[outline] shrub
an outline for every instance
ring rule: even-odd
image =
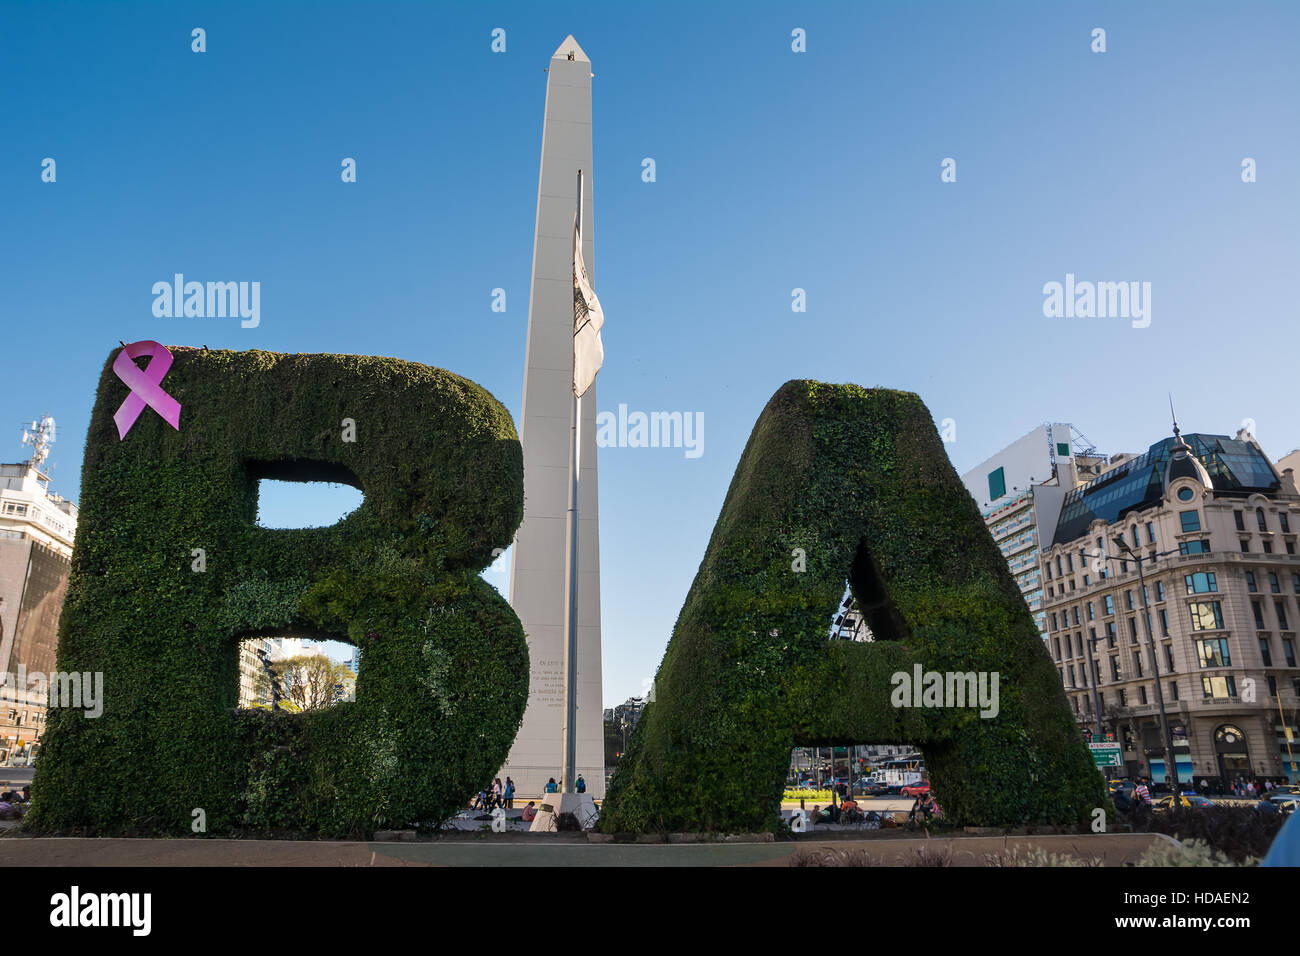
[[[1071,715],[1058,676],[1009,569],[949,461],[927,408],[911,393],[793,380],[777,391],[759,418],[732,479],[721,513],[657,674],[652,702],[646,705],[610,787],[601,826],[607,831],[774,831],[792,747],[866,742],[919,744],[949,822],[981,826],[1084,822],[1094,808],[1113,809]],[[1000,712],[986,720],[972,708],[892,707],[891,674],[912,674],[914,664],[926,671],[999,672]],[[875,637],[874,643],[827,642],[828,629],[847,578]]]
[[[51,709],[28,826],[45,832],[189,833],[194,808],[205,810],[208,832],[287,830],[342,835],[451,816],[500,768],[521,719],[528,688],[528,654],[521,626],[507,603],[477,575],[508,544],[522,516],[522,454],[509,414],[486,390],[449,372],[395,359],[339,355],[290,355],[177,348],[161,387],[183,405],[179,432],[147,408],[122,441],[111,418],[128,391],[106,363],[87,437],[80,515],[58,650],[58,669],[104,673],[104,712],[95,720],[74,709]],[[297,715],[237,709],[237,645],[248,636],[295,633],[346,639],[363,651],[355,701]],[[366,492],[360,509],[331,527],[272,531],[255,525],[259,478],[342,481]],[[196,571],[194,548],[205,549],[206,569]],[[355,441],[345,441],[344,418],[355,422]]]

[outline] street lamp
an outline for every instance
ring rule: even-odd
[[[1121,551],[1129,555],[1137,564],[1140,587],[1143,601],[1144,623],[1155,681],[1156,699],[1165,747],[1166,755],[1165,763],[1167,779],[1172,781],[1172,792],[1175,798],[1180,794],[1177,765],[1173,745],[1172,736],[1166,713],[1164,697],[1160,677],[1159,659],[1150,620],[1150,607],[1143,569],[1145,558],[1128,544],[1122,534],[1114,534],[1111,539]],[[1156,553],[1153,558],[1179,553],[1175,550]]]

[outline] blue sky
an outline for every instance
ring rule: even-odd
[[[755,417],[781,382],[800,377],[911,389],[958,429],[949,454],[962,472],[1043,421],[1072,421],[1104,451],[1141,450],[1168,432],[1166,392],[1173,391],[1185,430],[1230,433],[1247,417],[1272,458],[1300,446],[1295,374],[1300,205],[1300,5],[1181,3],[600,4],[230,3],[7,4],[0,11],[0,264],[4,373],[0,380],[0,459],[18,460],[21,423],[48,411],[58,420],[55,489],[76,498],[82,445],[100,366],[119,339],[230,348],[390,355],[448,368],[485,386],[519,419],[546,62],[569,32],[593,59],[596,286],[607,315],[599,407],[703,412],[706,453],[692,461],[678,449],[606,448],[600,452],[605,704],[639,693],[656,669]],[[151,286],[179,271],[194,279],[260,281],[262,323],[153,317]],[[1151,282],[1151,326],[1136,330],[1128,319],[1044,318],[1042,286],[1070,273],[1082,280]],[[270,522],[320,524],[329,501],[300,495],[265,502]],[[207,29],[207,53],[191,53],[190,30]],[[357,159],[358,182],[340,182],[342,158]],[[939,181],[944,157],[957,160],[957,182]],[[1092,28],[1106,29],[1106,53],[1090,52]],[[806,29],[807,53],[791,52],[792,29]],[[43,158],[57,160],[57,182],[41,182]],[[1256,160],[1257,182],[1241,182],[1242,158]],[[806,289],[807,312],[791,312],[793,288]],[[507,312],[490,311],[495,287],[507,290]],[[495,27],[506,29],[506,53],[490,51]],[[657,182],[641,181],[644,157],[655,159]]]

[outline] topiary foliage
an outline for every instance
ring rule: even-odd
[[[907,742],[920,746],[946,820],[967,825],[1082,822],[1094,807],[1110,808],[1102,782],[1069,712],[1058,675],[1003,558],[950,464],[926,406],[911,393],[792,380],[774,394],[753,430],[654,683],[654,690],[610,785],[601,828],[614,831],[747,831],[775,828],[793,746]],[[923,671],[999,673],[999,712],[984,718],[976,707],[894,707],[894,673],[913,675],[917,663]],[[847,577],[875,637],[873,644],[827,640]]]
[[[148,408],[122,441],[111,417],[128,393],[107,362],[100,382],[86,445],[80,512],[69,590],[60,625],[59,670],[104,673],[103,714],[91,719],[78,709],[51,709],[29,825],[46,831],[191,832],[194,809],[203,808],[208,833],[257,828],[343,834],[441,819],[456,811],[503,764],[521,719],[528,691],[528,654],[521,625],[506,601],[479,577],[497,549],[507,547],[522,516],[522,452],[509,414],[484,388],[448,372],[393,358],[172,349],[176,359],[160,386],[183,405],[179,432]],[[349,640],[363,652],[355,701],[298,716],[238,709],[237,643],[249,636],[295,633]],[[343,481],[365,491],[364,504],[332,527],[270,531],[256,526],[258,479]]]

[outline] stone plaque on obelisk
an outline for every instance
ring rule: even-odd
[[[548,70],[520,430],[524,459],[525,513],[513,545],[509,600],[526,632],[531,657],[529,702],[502,776],[513,777],[518,795],[529,798],[541,793],[550,777],[562,784],[566,703],[566,539],[572,421],[574,304],[573,245],[577,172],[583,170],[583,255],[594,283],[594,223],[590,61],[571,35],[553,55]],[[605,786],[602,694],[596,420],[596,385],[584,393],[581,404],[577,582],[576,765],[592,797],[603,798]]]

